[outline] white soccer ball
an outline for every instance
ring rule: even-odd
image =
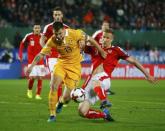
[[[76,88],[72,90],[70,94],[71,99],[78,103],[83,102],[85,99],[85,90],[81,88]]]

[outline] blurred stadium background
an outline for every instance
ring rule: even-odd
[[[111,27],[114,31],[115,36],[114,45],[118,45],[122,47],[144,64],[155,77],[163,79],[165,78],[165,36],[165,4],[164,0],[106,0],[38,0],[27,0],[23,1],[19,0],[1,0],[0,5],[0,79],[15,78],[19,78],[24,77],[23,68],[26,63],[27,58],[26,51],[24,54],[24,64],[21,65],[18,60],[18,48],[21,41],[25,34],[31,31],[35,20],[40,20],[42,27],[48,23],[52,21],[52,10],[56,5],[60,6],[63,10],[65,16],[64,18],[64,22],[73,28],[81,28],[91,35],[93,33],[97,30],[101,28],[101,24],[103,20],[108,20]],[[131,78],[143,78],[142,74],[135,69],[131,67],[127,67],[127,69],[125,65],[120,65],[113,73],[113,77],[122,78],[128,77]],[[85,59],[83,63],[83,68],[82,72],[83,76],[87,75],[90,71],[89,67],[90,59],[89,55],[85,55]]]
[[[17,80],[0,80],[0,131],[13,130],[50,130],[81,130],[91,130],[91,125],[93,131],[101,129],[110,130],[131,130],[129,131],[138,130],[165,130],[165,97],[164,93],[165,68],[165,0],[0,0],[0,79],[19,79]],[[145,78],[138,70],[122,61],[120,63],[114,71],[112,75],[112,78],[117,80],[112,81],[112,88],[116,93],[112,100],[115,106],[112,111],[117,122],[110,127],[104,123],[98,124],[98,121],[87,121],[77,116],[73,110],[76,110],[74,102],[69,108],[59,119],[59,123],[54,126],[46,125],[45,122],[47,118],[47,96],[49,88],[47,88],[49,84],[48,80],[45,79],[43,91],[43,102],[37,102],[26,98],[25,94],[27,87],[25,80],[21,80],[18,78],[24,78],[24,68],[26,67],[27,59],[26,50],[23,55],[23,63],[18,62],[18,50],[20,42],[26,33],[31,32],[35,20],[40,20],[42,28],[43,27],[52,20],[52,9],[56,6],[60,6],[64,12],[64,22],[73,28],[81,28],[89,34],[92,35],[97,30],[101,28],[101,24],[103,20],[108,20],[115,35],[114,45],[119,45],[140,61],[148,69],[151,74],[160,79],[160,83],[156,86],[158,89],[148,88],[153,86],[142,80],[138,81],[136,80]],[[86,54],[83,63],[82,76],[83,78],[90,73],[90,57]],[[65,114],[71,120],[65,119]],[[78,128],[79,125],[82,128]]]

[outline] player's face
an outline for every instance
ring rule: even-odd
[[[109,25],[109,23],[107,22],[103,22],[102,27],[102,31],[104,31],[110,28]]]
[[[113,35],[114,34],[110,33],[103,32],[102,41],[103,39],[103,47],[107,47],[111,46],[111,43],[113,39]]]
[[[56,37],[56,42],[59,44],[61,44],[64,38],[65,34],[65,29],[59,29],[58,31],[54,31],[54,33]]]
[[[60,11],[53,11],[53,15],[54,21],[58,21],[62,22],[63,17],[63,13]]]
[[[40,34],[41,30],[41,29],[40,25],[34,25],[33,30],[34,34]]]

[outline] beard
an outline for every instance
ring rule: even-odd
[[[63,41],[62,39],[56,38],[55,41],[58,45],[61,45]]]

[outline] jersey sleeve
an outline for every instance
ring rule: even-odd
[[[87,38],[87,34],[81,30],[76,30],[75,37],[77,41],[82,40],[86,40]]]
[[[46,44],[42,49],[40,53],[46,55],[50,55],[51,53],[51,49],[56,46],[52,46],[54,45],[52,38],[50,38],[47,42]]]
[[[19,50],[19,57],[22,61],[22,56],[25,43],[28,41],[28,34],[27,34],[20,43]]]
[[[126,60],[130,55],[123,49],[119,47],[117,47],[118,55],[120,59]]]
[[[43,30],[43,34],[47,39],[49,36],[49,28],[48,27],[50,26],[46,25]]]

